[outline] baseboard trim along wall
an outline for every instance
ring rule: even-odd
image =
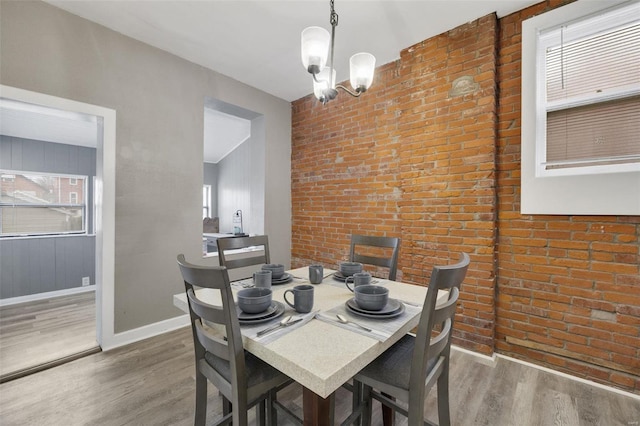
[[[172,331],[190,325],[190,319],[188,313],[180,316],[172,318],[123,332],[114,334],[106,346],[103,342],[102,349],[103,351],[107,351],[132,343]]]
[[[131,330],[121,333],[115,335],[111,345],[101,348],[106,351],[175,330],[190,325],[189,314],[184,314],[170,319]],[[502,358],[506,361],[516,362],[550,373],[554,374],[592,386],[640,400],[640,396],[626,391],[558,371],[521,360],[504,355],[495,353],[491,356],[482,354],[453,345],[451,345],[452,350],[461,352],[476,357],[480,363],[494,368],[498,358]]]
[[[13,305],[21,303],[29,302],[46,299],[65,296],[87,292],[96,290],[96,285],[90,285],[88,286],[78,287],[67,289],[29,295],[10,298],[4,299],[0,299],[0,307],[5,306]]]
[[[478,358],[478,362],[491,367],[494,367],[497,362],[497,358],[501,358],[507,361],[519,363],[549,373],[558,375],[562,377],[612,392],[633,398],[633,399],[640,400],[640,395],[635,394],[627,391],[606,385],[595,382],[579,377],[525,361],[505,355],[497,353],[495,353],[491,356],[482,354],[453,345],[450,346],[452,350],[465,353]]]

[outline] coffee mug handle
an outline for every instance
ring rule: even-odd
[[[353,292],[354,292],[354,289],[352,289],[349,285],[349,281],[350,279],[354,281],[354,286],[355,288],[355,280],[353,276],[350,276],[345,279],[345,284],[350,291]]]
[[[283,297],[285,302],[291,307],[295,309],[295,308],[294,304],[290,303],[287,299],[287,293],[290,293],[294,295],[294,301],[295,299],[295,295],[293,291],[294,290],[289,289],[285,291]]]

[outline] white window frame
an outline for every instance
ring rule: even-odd
[[[546,157],[546,115],[549,107],[546,103],[545,57],[539,53],[544,51],[545,33],[568,23],[603,14],[619,6],[622,1],[598,2],[581,0],[534,17],[524,21],[522,27],[522,113],[521,214],[640,215],[640,163],[631,163],[547,169],[545,165]],[[579,100],[584,103],[593,103],[592,98]],[[603,96],[621,96],[617,93]],[[633,91],[639,88],[626,88]],[[627,6],[635,2],[627,2]]]
[[[83,213],[82,222],[82,230],[62,232],[43,232],[21,233],[2,233],[0,222],[0,239],[26,238],[54,236],[77,235],[88,235],[88,216],[89,212],[87,202],[87,194],[89,181],[88,176],[76,175],[72,175],[61,173],[50,173],[1,169],[0,174],[27,175],[35,175],[52,177],[56,177],[60,179],[66,179],[71,178],[84,181],[83,190],[82,203],[64,203],[60,200],[55,204],[36,204],[22,205],[22,207],[42,208],[45,207],[77,207],[81,208]],[[4,206],[11,207],[17,205],[14,203],[6,203],[0,202],[0,206]],[[78,193],[74,192],[77,198]]]
[[[536,95],[536,176],[553,176],[640,171],[640,162],[572,167],[546,169],[546,163],[547,146],[546,142],[547,130],[547,112],[556,111],[599,103],[634,96],[640,94],[640,81],[623,88],[586,95],[568,100],[562,100],[547,102],[546,95],[546,52],[548,47],[560,45],[561,41],[557,27],[549,31],[541,32],[538,38],[536,60],[537,64]],[[569,43],[595,33],[607,31],[612,27],[630,25],[633,21],[637,21],[637,17],[640,12],[640,3],[636,3],[629,6],[616,8],[603,15],[596,15],[588,19],[582,18],[563,31],[562,42]]]
[[[211,185],[203,185],[203,220],[207,217],[211,217],[211,210],[212,206],[211,199]],[[207,213],[204,213],[205,209]]]

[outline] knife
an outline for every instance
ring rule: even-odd
[[[284,324],[279,323],[272,326],[266,329],[259,331],[256,336],[259,337],[266,334],[276,330],[276,329],[281,328],[285,328],[295,324],[303,320],[303,318],[299,318],[288,322]]]

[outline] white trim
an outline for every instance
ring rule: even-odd
[[[611,392],[623,395],[640,401],[640,395],[610,386],[562,372],[546,367],[515,358],[502,354],[494,352],[493,356],[489,356],[453,345],[451,345],[452,350],[458,351],[479,358],[479,363],[493,367],[495,367],[498,358],[517,363],[549,373],[557,375],[567,379],[575,381]]]
[[[556,176],[551,175],[565,173],[560,169],[547,170],[544,177],[537,168],[537,159],[542,158],[537,150],[542,146],[535,141],[539,139],[536,133],[545,131],[544,125],[538,122],[536,97],[538,94],[536,80],[537,52],[536,45],[539,32],[585,16],[596,14],[601,10],[621,3],[625,0],[597,1],[580,0],[525,20],[522,24],[521,151],[521,215],[550,214],[575,215],[636,215],[640,213],[640,172],[637,168],[637,163],[627,167],[627,171],[616,173],[609,172],[592,174],[594,170],[602,171],[604,166],[595,166],[583,167],[581,171],[591,174]]]
[[[497,361],[496,358],[496,352],[491,355],[487,355],[483,354],[470,350],[452,344],[451,347],[452,350],[460,352],[479,358],[480,363],[491,367],[495,367]]]
[[[59,297],[83,293],[97,290],[95,285],[90,285],[88,286],[78,287],[66,289],[28,295],[9,298],[4,299],[0,299],[0,307],[13,305],[28,302]]]
[[[190,319],[188,314],[183,315],[140,327],[138,328],[115,334],[107,343],[102,345],[102,350],[107,351],[126,345],[182,328],[190,324]]]
[[[534,368],[572,380],[608,391],[630,397],[639,401],[640,401],[640,395],[636,394],[603,384],[569,374],[522,360],[501,354],[496,354],[497,358],[502,358],[506,360],[522,364]]]
[[[94,224],[96,237],[96,339],[101,347],[112,345],[111,340],[115,339],[114,332],[115,223],[115,176],[116,154],[116,111],[112,109],[4,85],[0,85],[0,97],[71,112],[87,114],[98,118],[98,139],[96,161],[96,190],[94,194],[94,204],[96,211]]]

